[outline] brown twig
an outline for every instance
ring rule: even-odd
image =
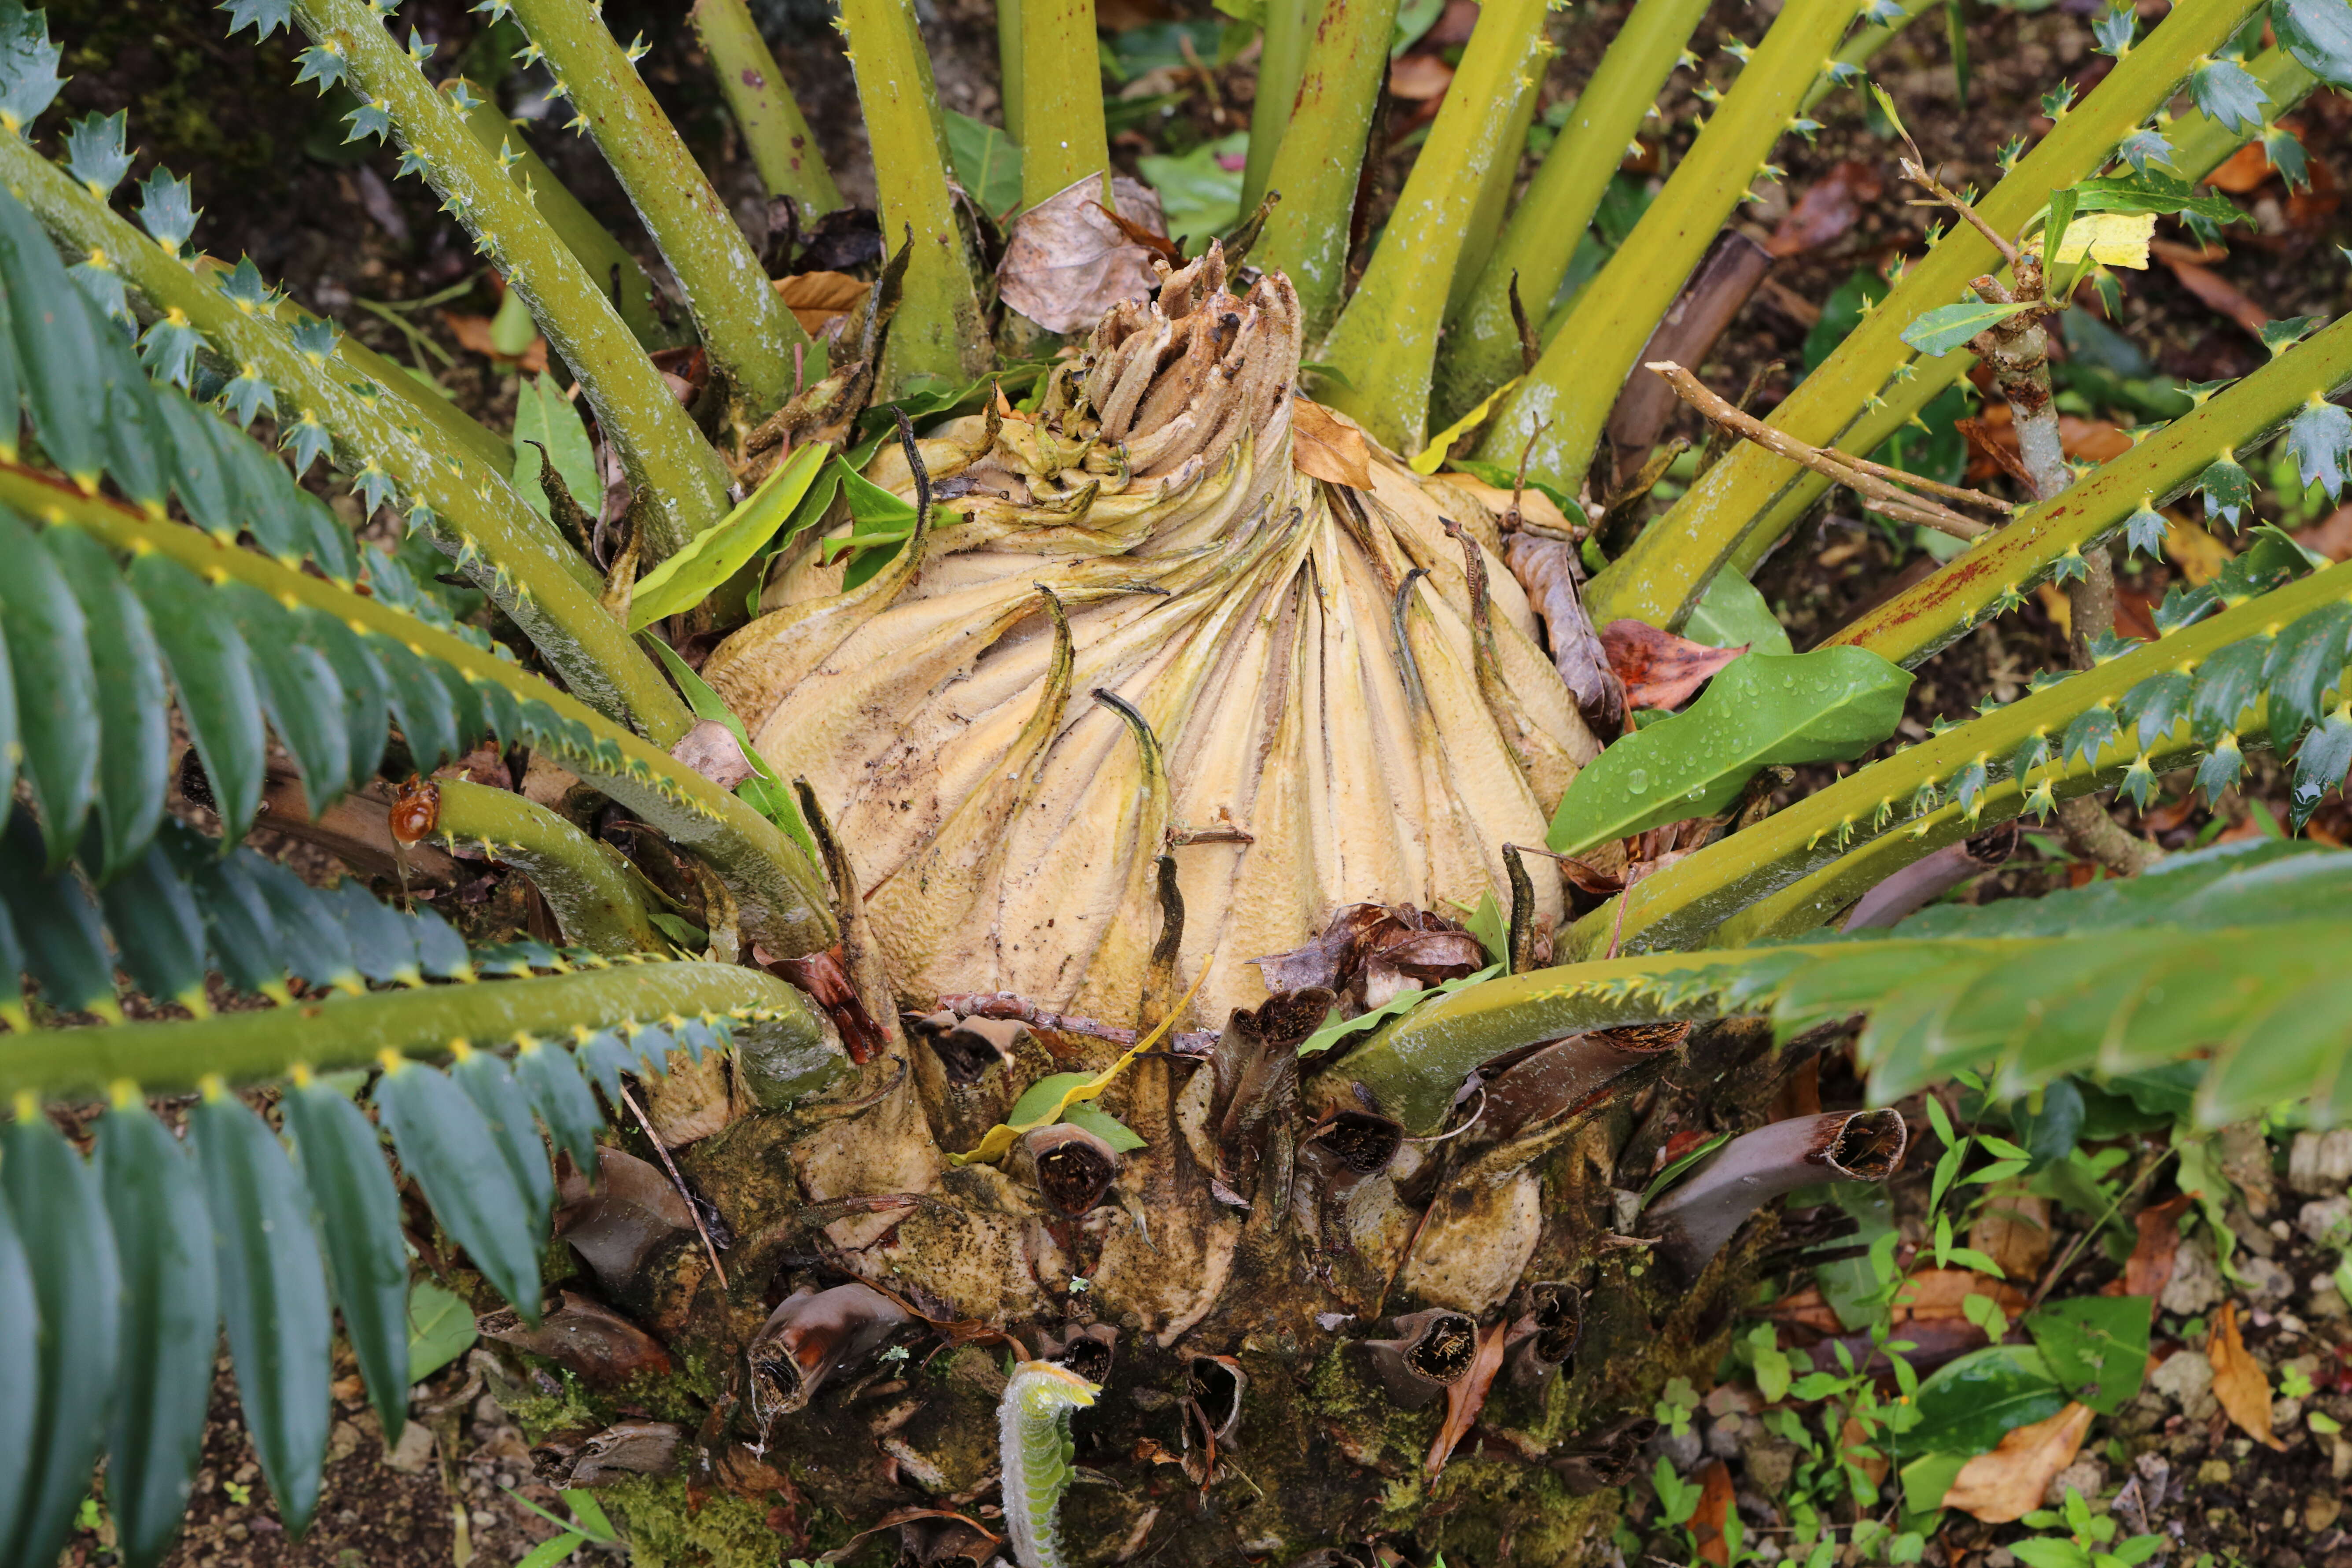
[[[1983,219],[1968,201],[1944,185],[1926,170],[1916,158],[1901,160],[1900,168],[1905,176],[1927,189],[1936,200],[1932,203],[1912,205],[1940,205],[1950,208],[1979,231],[1997,249],[2010,267],[2016,268],[2021,255],[2015,246]]]
[[[620,1090],[622,1100],[636,1117],[656,1149],[688,1209],[715,1274],[723,1289],[731,1289],[724,1268],[692,1194],[672,1158],[667,1145],[628,1089],[624,1085]]]
[[[1921,484],[1915,477],[1813,447],[1741,411],[1706,386],[1696,375],[1670,360],[1646,363],[1645,367],[1667,381],[1678,394],[1710,420],[1788,459],[1819,473],[1868,499],[1876,510],[1899,520],[1915,522],[1969,542],[1990,531],[1990,525],[1963,516],[1926,497],[1906,493],[1890,480]],[[1990,497],[1964,491],[1959,499],[2007,511],[2006,505]]]

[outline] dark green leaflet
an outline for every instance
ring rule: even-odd
[[[34,1441],[40,1396],[39,1311],[30,1268],[9,1203],[5,1200],[5,1186],[0,1186],[0,1552],[5,1550],[15,1535],[28,1479],[36,1466],[37,1452]]]
[[[83,862],[101,881],[131,861],[152,835],[163,815],[170,753],[168,690],[160,649],[143,608],[124,583],[111,556],[98,542],[75,528],[56,528],[42,538],[81,605],[96,685],[100,737],[95,806],[104,846],[101,857]]]
[[[512,1068],[560,1150],[569,1153],[578,1170],[593,1175],[596,1168],[595,1138],[604,1120],[593,1094],[569,1051],[527,1038],[520,1043]]]
[[[350,1099],[313,1080],[289,1087],[282,1103],[319,1224],[337,1304],[388,1442],[396,1442],[405,1418],[408,1385],[407,1264],[400,1231],[399,1200],[379,1148],[374,1128]]]
[[[139,989],[153,998],[177,1001],[197,1010],[203,1005],[207,947],[205,921],[194,893],[161,845],[151,842],[145,854],[100,888],[100,900],[123,965]]]
[[[344,729],[342,691],[326,656],[297,640],[292,616],[270,596],[247,584],[231,582],[217,588],[215,597],[250,649],[267,649],[267,655],[254,659],[255,671],[270,724],[302,773],[307,803],[314,817],[348,788],[351,744]]]
[[[537,1321],[540,1291],[537,1237],[544,1222],[530,1214],[526,1197],[488,1124],[469,1099],[440,1071],[405,1062],[383,1073],[373,1096],[404,1164],[422,1186],[439,1218],[494,1286],[530,1321]]]
[[[282,1147],[268,1125],[234,1096],[218,1091],[205,1098],[189,1112],[189,1130],[213,1222],[225,1315],[244,1414],[258,1459],[289,1532],[304,1530],[316,1505],[332,1405],[330,1394],[331,1321],[323,1268],[310,1219],[310,1206]]]
[[[21,812],[0,828],[0,900],[8,906],[16,931],[25,949],[25,962],[48,1000],[62,1010],[71,1012],[113,1007],[115,996],[112,963],[97,908],[70,868],[50,874],[45,868],[38,831]]]
[[[79,288],[67,274],[51,242],[26,207],[12,200],[0,205],[0,272],[9,289],[9,323],[17,365],[33,365],[39,371],[24,384],[25,397],[45,453],[80,485],[94,486],[104,466],[106,399],[92,319]]]
[[[540,1139],[529,1096],[501,1058],[487,1051],[468,1050],[459,1053],[448,1074],[476,1107],[492,1131],[500,1152],[518,1185],[529,1200],[530,1214],[543,1226],[553,1203],[553,1184],[546,1150]]]
[[[134,560],[130,571],[131,585],[149,612],[226,837],[234,843],[250,824],[260,800],[265,758],[262,708],[249,652],[199,578],[158,553]]]
[[[54,1563],[69,1530],[106,1431],[118,1357],[121,1282],[113,1238],[94,1173],[45,1117],[19,1117],[0,1131],[0,1184],[23,1247],[37,1307],[39,1394],[33,1407],[26,1479],[13,1533],[0,1544],[0,1559],[12,1563]]]
[[[40,809],[50,868],[61,866],[79,840],[80,826],[96,793],[100,740],[99,693],[81,605],[33,528],[11,510],[0,509],[0,635],[5,635],[15,676],[16,720],[24,751],[23,771]]]
[[[108,1448],[107,1496],[128,1568],[150,1568],[161,1560],[178,1530],[201,1449],[220,1320],[216,1262],[200,1184],[182,1144],[137,1101],[118,1105],[97,1124],[97,1162],[125,1287],[121,1362]]]

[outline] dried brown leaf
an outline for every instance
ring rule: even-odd
[[[1628,708],[1675,709],[1690,699],[1700,686],[1746,650],[1746,647],[1720,648],[1687,640],[1638,621],[1624,619],[1613,622],[1599,634],[1612,670],[1623,686]]]
[[[1324,481],[1368,490],[1372,487],[1369,447],[1360,429],[1319,404],[1301,397],[1293,399],[1293,466],[1299,471]]]
[[[1521,532],[1507,537],[1504,558],[1544,624],[1556,668],[1577,700],[1580,712],[1604,743],[1622,732],[1627,708],[1623,688],[1609,664],[1607,654],[1584,608],[1578,589],[1578,552],[1575,544]]]
[[[1438,98],[1447,90],[1455,74],[1454,68],[1434,55],[1415,53],[1406,55],[1392,62],[1389,76],[1389,87],[1391,94],[1400,100],[1419,101]]]
[[[469,352],[531,373],[544,373],[548,367],[547,346],[543,336],[535,336],[520,357],[500,354],[493,346],[491,337],[492,318],[487,315],[463,314],[444,310],[442,314],[444,321],[464,348]]]
[[[2007,1432],[1994,1451],[1969,1459],[1942,1500],[1942,1507],[1962,1510],[1980,1521],[1994,1523],[2012,1521],[2041,1507],[2051,1479],[2074,1460],[2095,1413],[2087,1405],[2072,1402],[2053,1416]]]
[[[1456,1446],[1475,1424],[1503,1361],[1508,1321],[1502,1319],[1482,1332],[1471,1366],[1465,1374],[1446,1387],[1447,1404],[1445,1416],[1428,1457],[1427,1474],[1433,1479],[1441,1472]]]
[[[854,276],[835,271],[812,271],[773,280],[772,287],[805,332],[814,336],[822,332],[830,322],[848,314],[862,301],[869,283]]]
[[[2244,1348],[2238,1326],[2235,1302],[2225,1302],[2217,1310],[2208,1339],[2207,1356],[2213,1372],[2212,1393],[2231,1422],[2244,1433],[2274,1450],[2284,1450],[2287,1445],[2274,1435],[2272,1426],[2272,1394],[2264,1370]]]
[[[2022,1191],[2003,1190],[1993,1194],[1969,1230],[1968,1246],[1993,1258],[2009,1279],[2037,1278],[2049,1257],[2053,1245],[2049,1200]]]
[[[2137,1238],[2120,1280],[2109,1286],[2105,1293],[2145,1297],[2153,1304],[2168,1282],[2181,1239],[2177,1221],[2193,1202],[2189,1194],[2181,1194],[2143,1209],[2137,1217]]]
[[[2248,194],[2266,182],[2275,171],[2260,140],[2244,145],[2206,176],[2203,183],[2215,189],[2235,195]]]
[[[1805,191],[1777,227],[1766,248],[1775,258],[1824,247],[1844,235],[1857,220],[1862,205],[1876,200],[1884,189],[1875,167],[1865,162],[1851,159],[1838,163]]]
[[[1729,1550],[1724,1529],[1735,1500],[1734,1488],[1726,1461],[1715,1458],[1700,1471],[1701,1494],[1688,1525],[1697,1543],[1700,1559],[1718,1568],[1728,1568]]]
[[[1050,332],[1068,333],[1089,328],[1115,305],[1148,298],[1160,282],[1151,250],[1130,240],[1100,204],[1101,184],[1090,175],[1069,185],[1021,216],[1013,226],[997,277],[1005,303]],[[1156,197],[1137,183],[1121,177],[1113,185],[1118,212],[1134,223],[1162,233],[1165,227]]]

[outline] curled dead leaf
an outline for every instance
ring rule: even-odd
[[[1356,426],[1320,405],[1300,396],[1293,403],[1293,466],[1301,472],[1325,481],[1367,490],[1372,488],[1369,448],[1365,437]]]
[[[500,354],[492,344],[492,318],[487,315],[460,313],[445,310],[442,314],[444,321],[464,348],[469,352],[535,374],[542,374],[548,369],[548,351],[544,336],[535,336],[519,357]]]
[[[1448,1386],[1446,1414],[1429,1456],[1426,1473],[1433,1478],[1441,1472],[1454,1448],[1475,1424],[1503,1361],[1507,1320],[1500,1320],[1481,1332],[1474,1359],[1466,1374]]]
[[[2214,1316],[2205,1352],[2213,1372],[2212,1393],[2233,1425],[2253,1438],[2276,1451],[2287,1447],[2272,1430],[2272,1394],[2265,1372],[2245,1348],[2239,1331],[2235,1302],[2223,1302]]]
[[[1454,68],[1434,55],[1414,53],[1402,56],[1392,63],[1389,75],[1389,89],[1396,99],[1417,101],[1438,98],[1447,90],[1455,74]]]
[[[1729,1546],[1725,1527],[1736,1498],[1727,1465],[1720,1458],[1710,1461],[1700,1472],[1701,1493],[1688,1525],[1697,1543],[1699,1558],[1717,1568],[1726,1568],[1729,1561]]]
[[[831,271],[812,271],[773,280],[772,287],[805,332],[813,336],[822,333],[831,323],[848,315],[861,302],[869,285],[864,280],[845,273]]]
[[[1148,299],[1160,283],[1151,250],[1129,238],[1102,205],[1100,179],[1090,175],[1070,184],[1021,216],[1013,222],[998,275],[1003,298],[1013,309],[1051,332],[1070,333],[1093,326],[1116,305]],[[1122,176],[1112,182],[1118,214],[1158,234],[1166,230],[1157,196],[1139,183]]]
[[[2051,1480],[2076,1458],[2095,1414],[2088,1405],[2072,1402],[2051,1418],[2010,1429],[1991,1453],[1978,1455],[1967,1462],[1942,1500],[1942,1507],[1960,1510],[1985,1522],[2010,1522],[2040,1507]]]
[[[2137,1239],[2119,1281],[2110,1285],[2105,1293],[2145,1297],[2153,1304],[2169,1281],[2181,1238],[2178,1221],[2193,1201],[2186,1193],[2144,1208],[2137,1217]]]
[[[1748,650],[1746,646],[1723,649],[1688,640],[1634,620],[1621,618],[1601,630],[1599,635],[1612,670],[1624,687],[1627,707],[1673,710],[1687,700],[1707,679]]]

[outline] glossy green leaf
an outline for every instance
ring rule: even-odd
[[[384,750],[391,714],[389,681],[367,642],[343,622],[320,610],[306,608],[295,616],[296,636],[306,645],[320,652],[332,669],[342,694],[344,730],[350,751],[347,777],[356,784],[374,776]]]
[[[154,393],[156,408],[171,434],[173,457],[173,488],[191,520],[215,538],[233,542],[239,529],[238,495],[207,424],[217,426],[221,423],[177,389],[163,388]]]
[[[796,448],[741,504],[637,582],[630,600],[629,626],[638,632],[656,620],[697,606],[751,561],[794,512],[824,463],[828,449],[819,442]]]
[[[536,1322],[540,1311],[538,1226],[526,1197],[488,1125],[466,1093],[439,1071],[409,1062],[386,1069],[374,1090],[374,1101],[391,1131],[404,1165],[422,1186],[443,1226],[470,1256],[486,1279],[530,1321]]]
[[[1376,1027],[1390,1019],[1400,1016],[1426,1003],[1503,973],[1503,967],[1499,963],[1465,976],[1401,994],[1381,1005],[1346,1020],[1332,1017],[1298,1044],[1297,1054],[1302,1058],[1324,1052],[1349,1036]]]
[[[392,710],[410,750],[412,771],[425,775],[444,762],[463,755],[456,711],[448,690],[428,661],[381,636],[367,638],[367,647],[386,677]]]
[[[1979,333],[2028,309],[2027,303],[1998,303],[1967,302],[1943,307],[1924,313],[1902,331],[1901,339],[1923,353],[1939,357],[1966,344]]]
[[[57,1562],[106,1433],[119,1360],[122,1286],[116,1248],[96,1174],[45,1117],[33,1114],[0,1126],[0,1194],[6,1200],[29,1271],[37,1320],[38,1398],[33,1406],[26,1470],[13,1534],[0,1544],[0,1560],[14,1564],[48,1564]]]
[[[1763,766],[1843,760],[1859,755],[1886,739],[1901,718],[1911,673],[1864,649],[1839,647],[1792,656],[1745,654],[1720,671],[1692,707],[1616,742],[1581,772],[1563,797],[1548,838],[1556,852],[1573,854],[1665,822],[1713,815],[1727,808]]]
[[[551,1134],[557,1148],[569,1153],[578,1170],[593,1174],[597,1168],[596,1136],[604,1122],[595,1097],[569,1051],[533,1039],[525,1039],[514,1058],[513,1071]]]
[[[512,437],[516,458],[512,477],[515,489],[543,518],[554,515],[541,481],[541,446],[574,504],[593,518],[603,499],[603,487],[598,480],[593,449],[577,408],[544,373],[520,381]]]
[[[265,769],[266,738],[260,694],[252,667],[252,656],[201,580],[161,553],[136,558],[129,574],[131,585],[148,612],[228,841],[240,838],[258,808]]]
[[[1937,1370],[1922,1382],[1913,1402],[1921,1418],[1908,1432],[1888,1435],[1889,1447],[1905,1459],[1927,1453],[1944,1452],[1971,1455],[1990,1452],[2009,1429],[2054,1415],[2068,1400],[2038,1349],[2004,1344],[1969,1352]]]
[[[40,812],[48,865],[61,867],[79,841],[82,822],[96,796],[101,737],[98,684],[89,645],[88,618],[63,573],[31,526],[13,511],[0,508],[0,633],[7,642],[22,752],[21,768]]]
[[[433,906],[419,902],[403,917],[409,928],[421,973],[436,979],[470,980],[475,978],[470,953],[463,938]]]
[[[254,669],[271,728],[300,770],[310,814],[315,818],[347,790],[352,747],[344,728],[344,701],[341,685],[325,656],[297,639],[294,618],[274,598],[250,584],[231,581],[215,590],[220,611],[232,621],[249,649],[268,649],[267,657],[255,658]]]
[[[2149,1337],[2153,1303],[2146,1297],[2095,1296],[2052,1303],[2026,1316],[2021,1322],[2042,1354],[2051,1374],[2073,1398],[2105,1415],[2113,1415],[2138,1392],[2149,1360]]]
[[[396,1442],[404,1422],[410,1383],[405,1319],[408,1270],[399,1200],[373,1124],[346,1095],[313,1079],[289,1087],[282,1102],[320,1236],[337,1306],[387,1442]]]
[[[108,320],[85,298],[106,404],[105,425],[109,475],[124,496],[152,516],[163,516],[172,490],[172,474],[176,466],[172,426],[158,405],[152,384],[120,323]]]
[[[2352,90],[2352,10],[2340,0],[2273,0],[2270,9],[2271,25],[2279,43],[2292,58],[2333,86]]]
[[[1754,584],[1732,570],[1719,572],[1689,616],[1681,634],[1686,638],[1717,647],[1747,647],[1768,655],[1785,655],[1794,652],[1790,637]]]
[[[945,140],[957,180],[991,217],[1002,221],[1021,205],[1021,149],[1004,132],[951,109],[942,113]]]
[[[0,1550],[5,1550],[16,1534],[28,1483],[37,1468],[39,1452],[35,1444],[41,1394],[39,1308],[30,1266],[5,1194],[5,1182],[0,1182]]]
[[[2189,212],[2221,225],[2241,220],[2244,215],[2223,196],[2200,194],[2195,184],[2153,172],[2144,175],[2085,180],[2072,187],[2078,213],[2116,212],[2168,215]]]
[[[299,1535],[316,1507],[333,1405],[330,1393],[332,1323],[324,1269],[310,1216],[311,1204],[275,1132],[231,1093],[216,1092],[204,1097],[189,1112],[189,1140],[195,1152],[213,1222],[225,1317],[244,1415],[260,1465],[289,1531]]]
[[[553,1182],[547,1152],[541,1141],[528,1094],[514,1078],[504,1060],[490,1052],[469,1049],[459,1053],[448,1075],[473,1102],[489,1128],[517,1184],[529,1202],[530,1215],[542,1233],[552,1205]]]
[[[99,900],[120,956],[121,964],[141,992],[152,998],[200,1008],[204,1002],[207,942],[205,920],[194,892],[165,850],[151,841],[147,851],[99,889]]]
[[[80,486],[93,488],[105,466],[107,397],[91,315],[78,287],[67,274],[51,240],[22,202],[0,202],[0,279],[5,279],[9,293],[9,324],[19,364],[39,367],[25,384],[26,399],[45,454]]]
[[[478,1338],[474,1313],[460,1296],[429,1280],[418,1279],[409,1290],[407,1301],[407,1378],[412,1384],[423,1381],[468,1351]]]
[[[46,869],[38,833],[21,812],[0,828],[0,900],[7,906],[29,970],[52,1005],[66,1012],[110,1010],[115,1005],[114,969],[98,909],[70,866],[53,874]]]
[[[111,1224],[124,1290],[119,1372],[109,1441],[106,1493],[128,1568],[151,1568],[162,1560],[179,1529],[201,1453],[220,1326],[218,1282],[210,1221],[195,1168],[179,1142],[136,1100],[115,1106],[97,1125],[97,1167]]]
[[[169,700],[162,655],[142,605],[123,582],[114,559],[102,544],[75,528],[56,528],[42,539],[81,607],[95,680],[100,735],[95,805],[104,852],[84,863],[100,881],[136,859],[152,837],[164,809],[170,759]]]

